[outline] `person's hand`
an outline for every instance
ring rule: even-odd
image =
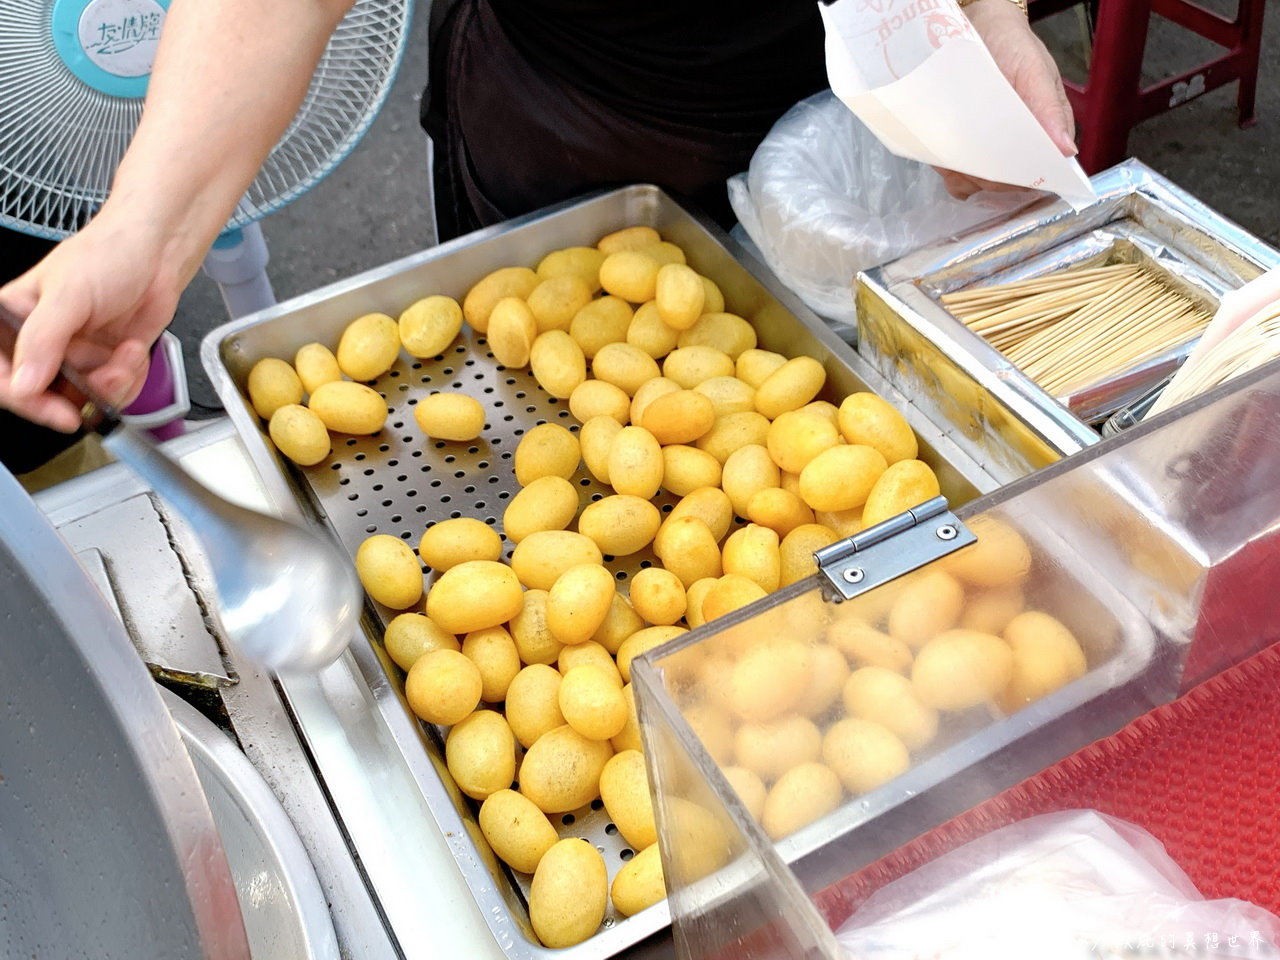
[[[115,220],[105,208],[88,226],[58,246],[34,268],[0,290],[0,303],[25,319],[11,358],[0,352],[0,405],[26,418],[64,432],[72,432],[80,426],[80,414],[68,400],[47,390],[61,363],[81,372],[88,387],[102,399],[121,407],[137,396],[145,379],[151,345],[170,321],[186,279],[165,268],[164,244],[141,224]]]
[[[79,411],[46,389],[63,361],[82,373],[88,387],[106,400],[122,406],[138,394],[145,379],[150,347],[172,317],[179,296],[297,110],[328,39],[355,0],[220,0],[216,3],[176,0],[169,6],[142,117],[115,175],[109,197],[95,219],[24,276],[0,290],[0,302],[25,320],[12,358],[0,357],[0,406],[68,433],[79,427]]]
[[[1026,17],[1016,5],[1008,0],[977,0],[963,9],[1005,76],[1064,156],[1073,156],[1077,151],[1074,143],[1075,123],[1056,64],[1044,45],[1031,29]],[[961,200],[981,190],[1007,190],[1024,188],[990,182],[948,170],[938,169],[949,192]]]

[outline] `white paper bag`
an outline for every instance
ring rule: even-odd
[[[928,164],[993,181],[1055,192],[1078,210],[1096,197],[1085,173],[1073,158],[1065,158],[1014,90],[954,0],[837,0],[818,4],[825,24],[827,69],[832,90],[894,153]]]

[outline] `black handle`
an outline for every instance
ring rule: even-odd
[[[70,401],[80,412],[84,430],[106,436],[120,424],[119,414],[111,405],[97,397],[84,383],[79,374],[64,364],[48,389]],[[19,329],[24,321],[0,304],[0,351],[12,359]]]

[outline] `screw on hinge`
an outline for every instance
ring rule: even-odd
[[[936,531],[936,536],[940,539],[946,541],[953,540],[958,536],[958,532],[955,526],[947,524],[939,527]]]
[[[843,571],[842,576],[845,581],[851,584],[856,584],[862,581],[866,577],[862,568],[851,568]]]

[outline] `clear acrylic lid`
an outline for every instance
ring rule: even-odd
[[[1270,551],[1255,548],[1280,526],[1280,365],[1273,365],[972,504],[961,515],[978,542],[843,603],[832,602],[830,585],[820,573],[651,652],[633,667],[678,948],[682,956],[797,957],[837,956],[830,933],[805,896],[1064,757],[1247,655],[1269,638],[1275,603],[1253,586],[1270,573]]]

